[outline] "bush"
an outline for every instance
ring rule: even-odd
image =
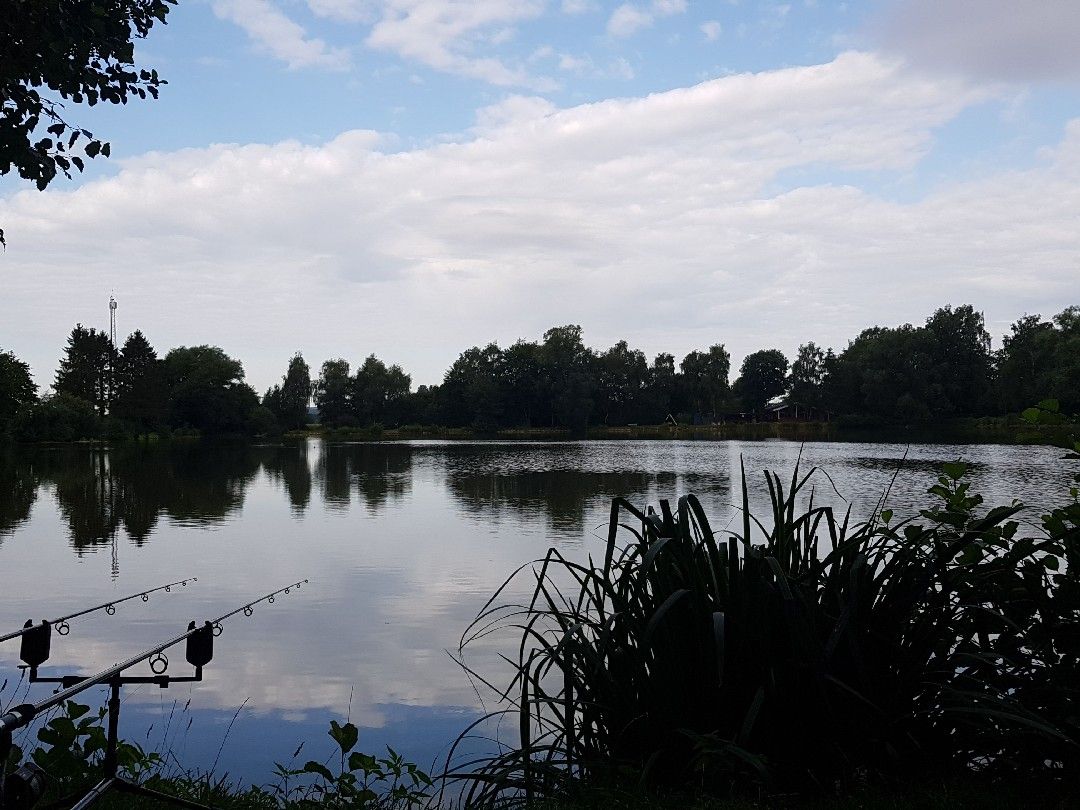
[[[119,776],[161,793],[215,807],[239,810],[302,810],[315,807],[352,808],[359,810],[404,810],[423,806],[430,800],[431,777],[388,747],[386,756],[376,757],[354,750],[359,732],[354,724],[331,721],[329,734],[337,746],[335,771],[313,759],[297,770],[278,763],[274,770],[279,782],[267,787],[251,786],[243,787],[223,777],[167,768],[167,757],[145,750],[137,744],[121,741],[116,746]],[[107,743],[105,707],[93,713],[88,706],[69,701],[36,732],[40,744],[26,757],[49,774],[44,802],[67,804],[100,782]],[[162,806],[162,802],[117,792],[105,795],[103,806],[122,808]],[[1,763],[7,773],[15,769],[23,758],[23,751],[13,745],[7,763]]]
[[[1034,777],[1061,782],[1080,765],[1080,505],[1076,486],[1070,502],[1044,516],[1037,532],[1021,532],[1018,502],[985,511],[965,480],[966,465],[950,463],[928,492],[934,501],[915,518],[898,522],[887,508],[860,525],[805,496],[811,474],[795,473],[787,487],[775,473],[766,475],[773,509],[767,517],[750,514],[744,473],[741,528],[718,540],[696,497],[642,511],[619,499],[613,502],[603,561],[580,565],[553,549],[532,569],[536,588],[527,604],[500,604],[501,587],[463,636],[460,648],[502,626],[520,636],[516,674],[500,696],[520,727],[520,744],[455,769],[467,773],[466,805],[506,805],[537,797],[559,799],[629,785],[662,792],[689,789],[712,796],[781,791],[805,795],[843,789],[853,782],[892,785],[969,776]]]
[[[16,423],[15,434],[18,439],[26,441],[69,441],[98,438],[101,430],[100,420],[93,405],[85,400],[68,394],[61,393],[45,398],[31,406],[19,416]]]

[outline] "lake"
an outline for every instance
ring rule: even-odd
[[[924,494],[944,462],[962,458],[972,465],[971,481],[989,505],[1023,500],[1030,520],[1068,495],[1060,450],[1050,447],[857,443],[618,441],[536,443],[458,442],[324,443],[314,440],[299,444],[265,445],[193,443],[105,448],[81,446],[0,448],[0,632],[16,628],[27,618],[47,619],[187,576],[199,581],[75,621],[69,636],[53,636],[52,657],[41,674],[92,673],[185,629],[189,620],[211,619],[290,582],[306,578],[310,584],[227,622],[202,683],[126,688],[121,734],[148,747],[172,750],[183,764],[264,784],[275,761],[289,762],[304,741],[297,763],[329,753],[328,720],[349,717],[361,727],[360,748],[378,754],[387,743],[426,768],[439,761],[458,732],[492,706],[491,695],[473,683],[451,657],[467,624],[511,571],[554,547],[579,558],[601,549],[611,497],[622,496],[641,504],[694,491],[718,530],[734,519],[741,459],[745,460],[754,504],[768,502],[760,470],[773,469],[788,477],[801,453],[804,467],[821,466],[814,498],[867,516],[895,476],[889,504],[900,519],[928,501]],[[17,640],[0,645],[0,699],[5,705],[43,698],[50,687],[20,681]],[[469,654],[468,665],[501,679],[498,653],[513,648],[511,636],[493,636]],[[188,674],[181,645],[170,650],[172,676]],[[104,703],[104,688],[84,693],[83,702]]]

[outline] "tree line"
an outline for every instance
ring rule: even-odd
[[[215,346],[177,347],[161,358],[139,330],[117,348],[103,331],[77,325],[70,334],[50,392],[40,397],[27,365],[9,352],[0,351],[0,434],[33,441],[170,432],[209,434],[271,434],[305,427],[311,420],[309,405],[315,405],[320,423],[335,428],[418,424],[491,430],[519,427],[554,427],[582,431],[590,425],[656,424],[667,420],[701,423],[768,418],[778,403],[798,405],[810,418],[909,424],[946,418],[1012,414],[1042,399],[1056,398],[1066,412],[1080,411],[1080,306],[1070,306],[1049,320],[1029,314],[1016,321],[995,352],[982,313],[968,305],[939,308],[921,326],[868,327],[839,351],[805,342],[790,361],[779,349],[762,349],[746,356],[732,382],[730,355],[722,342],[687,354],[678,363],[671,353],[659,353],[651,360],[624,340],[603,351],[586,347],[580,325],[554,326],[537,341],[520,340],[505,349],[493,343],[463,350],[438,385],[412,387],[410,374],[370,354],[355,370],[342,358],[325,360],[316,376],[299,352],[290,360],[281,381],[259,396],[245,380],[242,363]]]

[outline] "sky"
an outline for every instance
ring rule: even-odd
[[[807,340],[841,349],[866,326],[921,322],[938,306],[970,303],[984,313],[995,344],[1021,314],[1051,315],[1080,300],[1080,3],[1071,0],[790,0],[184,0],[136,48],[136,60],[169,80],[159,99],[116,108],[69,106],[68,117],[112,143],[112,159],[92,161],[85,175],[56,180],[45,193],[12,176],[0,178],[0,221],[9,245],[0,256],[0,347],[27,361],[44,389],[53,377],[67,335],[76,322],[107,329],[109,295],[116,296],[119,335],[141,329],[161,353],[177,345],[213,344],[241,360],[257,391],[279,380],[291,355],[300,350],[314,370],[328,358],[344,357],[357,367],[371,352],[411,373],[414,384],[433,384],[468,346],[539,338],[551,325],[580,324],[587,344],[601,350],[624,338],[650,356],[726,344],[736,368],[744,355],[766,347],[793,353]]]

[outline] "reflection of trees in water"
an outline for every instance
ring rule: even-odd
[[[78,550],[112,542],[121,526],[136,545],[142,545],[154,529],[161,514],[187,524],[214,524],[241,507],[245,489],[259,467],[250,447],[243,445],[124,445],[112,448],[40,448],[26,451],[37,482],[51,485],[60,511],[69,528],[70,544]]]
[[[283,487],[295,512],[302,513],[310,503],[312,487],[312,475],[308,455],[308,444],[305,442],[296,444],[289,444],[259,448],[263,467],[271,481],[275,484]]]
[[[351,501],[353,490],[358,493],[369,511],[376,511],[392,500],[398,500],[409,492],[412,482],[412,447],[402,444],[383,443],[367,444],[327,444],[323,445],[314,475],[321,486],[324,501],[329,508],[346,509]]]
[[[31,466],[21,456],[17,456],[11,449],[0,446],[0,538],[10,533],[28,518],[32,506],[36,498],[37,483]]]
[[[669,484],[674,484],[675,474],[657,476],[639,472],[616,472],[608,473],[556,470],[501,474],[495,471],[483,475],[451,473],[448,477],[450,491],[463,507],[477,514],[508,509],[527,520],[545,514],[552,526],[560,531],[583,533],[586,512],[598,501],[604,502],[619,496],[632,496],[647,491],[654,482],[662,489]]]
[[[624,497],[634,502],[653,500],[652,493],[671,500],[692,491],[700,494],[727,488],[726,475],[679,474],[669,471],[598,469],[588,445],[557,445],[495,449],[489,446],[477,445],[446,449],[446,478],[450,492],[462,507],[474,513],[495,514],[507,510],[524,520],[533,520],[542,514],[556,531],[582,535],[588,513],[606,506],[614,497]]]

